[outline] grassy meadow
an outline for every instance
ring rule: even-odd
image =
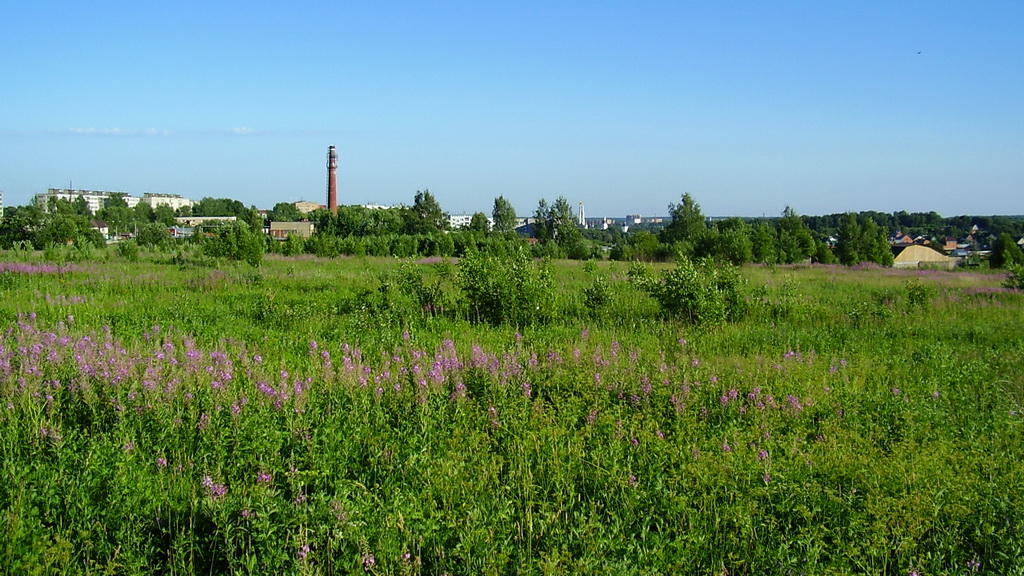
[[[22,252],[0,262],[0,564],[10,574],[893,574],[1024,574],[1024,294],[1001,288],[1001,274],[813,266],[741,268],[745,316],[717,326],[698,326],[665,316],[656,301],[630,284],[627,263],[558,261],[547,268],[554,284],[525,322],[481,322],[459,287],[460,263],[449,259],[413,260],[268,256],[261,266],[217,264],[158,253],[57,265]]]

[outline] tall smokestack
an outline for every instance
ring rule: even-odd
[[[335,146],[330,146],[328,152],[328,179],[327,202],[328,209],[334,214],[337,214],[337,178],[336,174],[338,161],[337,160],[337,154]]]

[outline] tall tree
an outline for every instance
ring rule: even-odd
[[[669,204],[668,208],[672,221],[661,231],[660,240],[665,244],[678,244],[683,255],[690,255],[700,235],[704,233],[707,228],[704,216],[699,205],[689,193],[683,193],[680,204]]]
[[[425,189],[416,193],[413,206],[405,211],[404,217],[406,232],[410,234],[425,234],[445,230],[447,222],[445,215],[436,199],[429,190]]]
[[[991,268],[1004,268],[1016,264],[1024,264],[1024,254],[1020,248],[1013,240],[1009,233],[1002,232],[993,243],[991,253],[989,259],[989,264]]]
[[[776,244],[776,233],[773,227],[767,222],[762,220],[754,227],[751,235],[752,247],[752,261],[761,263],[772,264],[777,262],[778,258]]]
[[[500,234],[506,234],[514,231],[517,217],[514,209],[510,202],[502,196],[495,198],[492,212],[493,226],[493,230]]]
[[[851,213],[846,213],[843,217],[838,233],[838,243],[836,247],[836,255],[840,263],[844,265],[851,266],[858,264],[861,260],[863,251],[862,228],[855,214]]]
[[[487,232],[490,228],[490,224],[485,213],[477,212],[472,215],[470,222],[468,225],[468,231]]]
[[[550,224],[550,213],[551,209],[546,200],[541,198],[535,211],[534,216],[534,220],[532,224],[534,235],[538,242],[543,244],[553,239],[553,230]]]
[[[292,222],[302,220],[302,214],[295,208],[294,204],[286,202],[278,202],[268,215],[271,221],[280,222]]]
[[[779,259],[783,263],[794,263],[809,259],[815,252],[815,243],[809,229],[802,219],[791,207],[787,206],[779,223],[778,240]]]

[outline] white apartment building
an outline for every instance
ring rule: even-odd
[[[173,210],[177,210],[184,207],[191,207],[194,203],[193,201],[176,194],[167,194],[145,193],[141,201],[150,205],[150,207],[155,209],[159,205],[167,205]]]
[[[80,197],[84,199],[93,215],[103,208],[105,200],[115,195],[120,195],[126,202],[129,208],[133,208],[141,202],[150,205],[151,209],[159,205],[168,205],[174,210],[187,206],[191,206],[195,203],[187,198],[174,194],[145,193],[141,199],[127,194],[117,192],[51,188],[45,193],[35,195],[34,202],[43,209],[47,209],[49,199],[54,198],[74,202]]]
[[[61,199],[70,202],[75,202],[80,196],[84,199],[91,212],[94,214],[102,208],[106,199],[116,194],[122,195],[129,208],[133,208],[140,202],[140,198],[130,196],[126,194],[116,192],[49,188],[47,192],[35,195],[34,200],[37,206],[45,210],[51,198]]]

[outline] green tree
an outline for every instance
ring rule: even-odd
[[[135,223],[134,212],[123,201],[108,203],[97,212],[97,217],[105,222],[109,229],[111,234],[118,235],[128,233],[133,233],[135,229]]]
[[[728,262],[737,266],[750,262],[752,258],[753,246],[749,226],[742,220],[734,217],[719,222],[713,227],[707,228],[697,236],[695,247],[695,254],[699,257],[709,257],[718,262]]]
[[[844,265],[851,266],[858,264],[862,260],[863,246],[863,230],[855,214],[851,213],[846,213],[842,219],[838,233],[838,243],[836,247],[836,255],[839,262]]]
[[[989,266],[992,268],[1007,268],[1019,264],[1024,264],[1024,254],[1020,248],[1013,240],[1009,233],[1002,232],[993,243],[991,253],[989,259]]]
[[[486,215],[482,212],[474,213],[468,226],[469,231],[486,232],[490,230],[490,223]]]
[[[171,240],[168,231],[168,227],[163,224],[158,222],[139,225],[135,240],[139,247],[157,247],[165,245]]]
[[[103,208],[129,208],[126,198],[126,194],[120,193],[110,194],[103,202]]]
[[[234,216],[240,219],[246,218],[248,210],[243,203],[237,200],[226,198],[217,198],[205,197],[193,205],[191,215],[212,217],[221,216]]]
[[[773,227],[767,221],[760,221],[753,229],[751,236],[752,248],[752,261],[761,263],[772,264],[778,261],[776,242],[777,235]]]
[[[168,228],[175,225],[175,212],[168,204],[158,204],[154,209],[152,218],[154,222],[159,223]]]
[[[278,202],[273,208],[268,216],[271,221],[278,222],[293,222],[302,220],[303,216],[294,205],[295,204],[284,202]]]
[[[672,220],[661,232],[661,241],[667,244],[681,243],[683,247],[681,251],[688,255],[691,251],[698,238],[707,228],[704,216],[699,205],[689,193],[683,193],[680,204],[669,204],[668,209]]]
[[[153,222],[155,218],[153,210],[149,203],[139,202],[132,210],[132,222],[141,224]]]
[[[93,215],[88,203],[85,199],[83,195],[79,194],[76,198],[72,204],[73,209],[76,214],[83,216],[90,217]]]
[[[10,249],[17,243],[29,242],[41,247],[36,241],[36,233],[44,222],[45,216],[39,207],[34,205],[12,207],[4,210],[3,218],[0,222],[0,249]]]
[[[863,225],[862,234],[864,250],[863,259],[870,262],[883,266],[892,266],[894,258],[891,247],[888,241],[886,231],[882,228],[872,219],[866,219]]]
[[[548,216],[552,226],[553,236],[554,241],[562,247],[567,249],[579,243],[582,237],[577,222],[576,218],[568,201],[565,197],[559,196],[551,206]]]
[[[514,231],[517,217],[514,209],[510,202],[501,195],[494,200],[494,204],[492,212],[493,226],[493,230],[500,234],[507,234]]]
[[[541,198],[534,213],[534,218],[532,223],[534,236],[540,244],[544,244],[553,239],[553,229],[549,220],[550,208],[546,200]]]
[[[222,227],[217,236],[204,241],[203,250],[206,255],[216,258],[223,258],[235,261],[244,261],[254,266],[260,266],[266,247],[264,235],[253,231],[247,223],[236,222],[229,225]]]
[[[780,262],[788,264],[799,262],[809,259],[815,252],[815,243],[809,229],[802,219],[792,208],[787,206],[779,223],[778,236],[778,253]]]
[[[416,193],[413,206],[404,211],[403,218],[405,225],[405,233],[410,234],[428,234],[446,229],[447,219],[439,204],[428,189]]]

